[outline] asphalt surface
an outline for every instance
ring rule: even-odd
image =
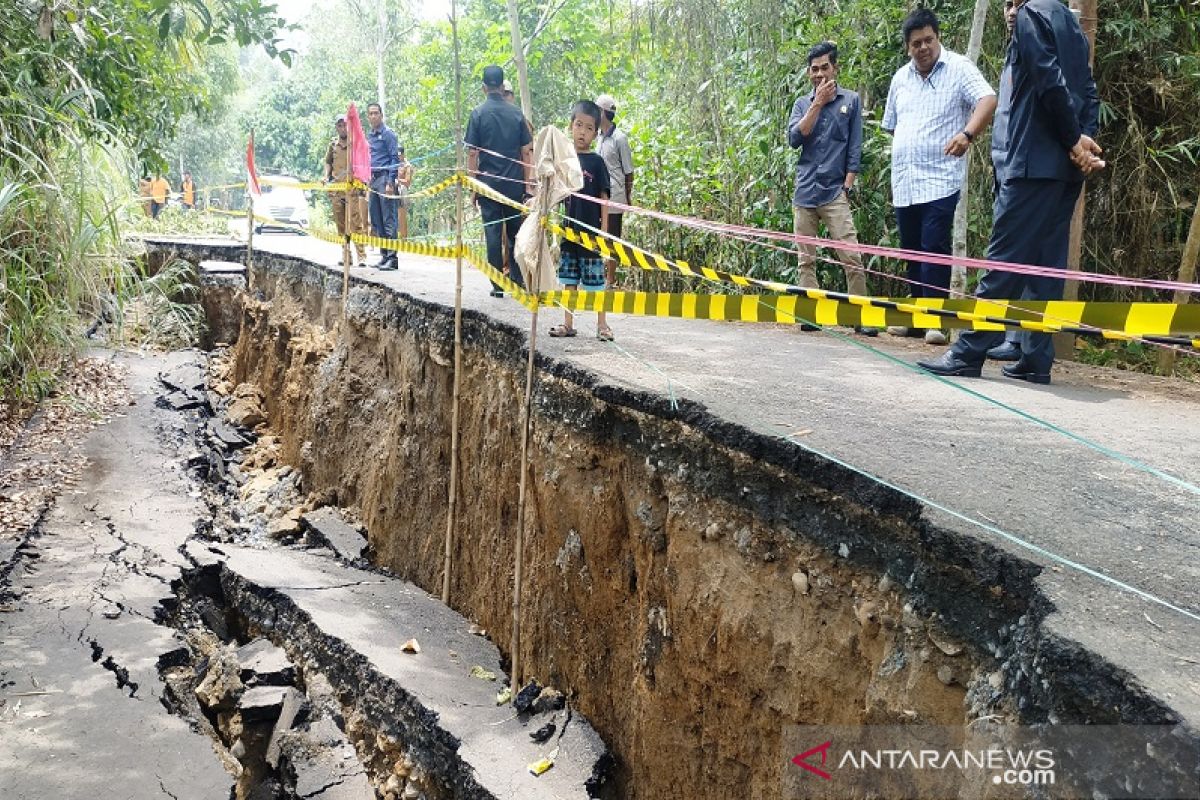
[[[990,541],[1046,567],[1038,583],[1057,608],[1044,625],[1130,672],[1155,696],[1200,729],[1200,621],[1076,567],[1085,568],[1200,616],[1200,404],[1197,393],[1159,379],[1134,376],[1119,381],[1072,365],[1058,372],[1053,386],[1035,386],[1000,377],[998,365],[987,365],[983,379],[941,380],[915,370],[912,361],[941,351],[906,340],[861,338],[842,328],[807,334],[792,326],[610,316],[616,342],[597,341],[593,314],[578,315],[579,337],[553,340],[545,334],[562,312],[542,309],[538,351],[574,362],[611,383],[699,401],[719,416],[832,457],[921,498],[931,519],[944,527]],[[431,302],[454,304],[454,262],[401,254],[397,273],[355,268],[353,273]],[[513,301],[488,297],[488,280],[465,265],[463,305],[522,328],[529,327],[530,313]],[[333,268],[340,260],[340,247],[308,237],[270,233],[255,238],[255,249],[293,255]]]
[[[13,800],[104,797],[125,800],[212,800],[229,796],[233,781],[217,758],[210,739],[189,729],[187,721],[168,712],[160,702],[163,690],[156,666],[157,656],[182,645],[175,631],[153,623],[155,605],[172,594],[169,584],[187,563],[178,550],[206,509],[190,495],[179,455],[167,452],[155,430],[171,413],[155,408],[156,373],[182,358],[178,353],[164,358],[121,357],[131,370],[130,384],[137,402],[125,414],[90,432],[84,449],[89,460],[78,492],[64,491],[52,509],[42,535],[31,541],[38,558],[18,566],[11,579],[20,595],[0,617],[0,771],[0,799]]]
[[[305,620],[308,651],[320,654],[334,649],[330,642],[362,656],[347,679],[353,688],[344,689],[357,698],[360,708],[372,703],[386,706],[388,714],[404,718],[409,703],[422,709],[423,724],[443,730],[459,743],[454,752],[481,786],[499,800],[563,800],[586,797],[584,785],[605,748],[598,735],[581,716],[549,712],[528,717],[515,714],[510,705],[495,703],[500,682],[471,676],[471,669],[479,666],[498,678],[503,678],[499,649],[491,640],[469,633],[470,621],[411,583],[339,564],[326,555],[281,548],[256,549],[221,544],[224,566],[260,593],[271,595],[270,613]],[[558,727],[557,735],[546,744],[535,744],[528,735],[553,719]],[[541,776],[532,775],[527,766],[550,755],[555,767]],[[405,702],[384,703],[388,683],[398,687]],[[402,645],[413,637],[419,642],[419,654],[403,653]],[[287,600],[282,603],[272,596],[276,591]],[[348,670],[347,661],[336,668]],[[276,611],[286,605],[295,610]]]

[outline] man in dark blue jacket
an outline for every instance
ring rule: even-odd
[[[1089,62],[1089,44],[1073,14],[1058,0],[1017,0],[1016,21],[1001,80],[999,105],[993,129],[992,157],[999,189],[994,208],[994,223],[987,256],[989,260],[1066,269],[1071,218],[1086,175],[1105,166],[1093,136],[1097,130],[1099,101]],[[988,349],[1002,342],[1004,332],[968,331],[938,360],[917,363],[924,369],[937,375],[979,377]],[[976,292],[978,298],[1047,300],[1062,299],[1063,279],[992,270],[982,277]],[[1006,377],[1048,384],[1055,351],[1049,334],[1023,332],[1020,360],[1001,369]]]
[[[371,164],[371,177],[369,211],[370,220],[374,236],[394,241],[398,231],[398,209],[397,178],[399,167],[399,147],[397,135],[384,123],[382,109],[380,103],[369,103],[368,108],[368,119],[370,130],[367,135]],[[377,267],[381,270],[394,271],[399,267],[396,251],[381,247],[381,260]]]

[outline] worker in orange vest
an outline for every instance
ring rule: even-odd
[[[183,208],[189,210],[194,210],[195,206],[195,187],[191,172],[184,172],[181,187],[181,193],[182,197],[181,202]]]
[[[167,204],[170,187],[166,179],[160,174],[156,174],[150,185],[151,207],[151,215],[154,219],[158,218],[162,210]]]

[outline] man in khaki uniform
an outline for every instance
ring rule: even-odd
[[[365,193],[360,189],[354,189],[349,199],[349,220],[347,225],[347,197],[344,191],[333,192],[331,196],[334,219],[339,235],[354,234],[362,234],[366,233],[367,203]],[[350,144],[345,114],[336,118],[335,127],[338,134],[331,140],[324,159],[324,181],[341,183],[349,179]],[[359,266],[367,266],[366,246],[360,242],[354,242]]]

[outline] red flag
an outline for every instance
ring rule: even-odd
[[[254,133],[251,129],[246,154],[247,180],[247,186],[250,193],[253,197],[257,197],[261,196],[261,189],[258,176],[256,171],[254,157]]]
[[[347,125],[350,142],[350,176],[366,185],[370,185],[371,173],[370,152],[355,104],[351,102],[348,107],[347,114]]]

